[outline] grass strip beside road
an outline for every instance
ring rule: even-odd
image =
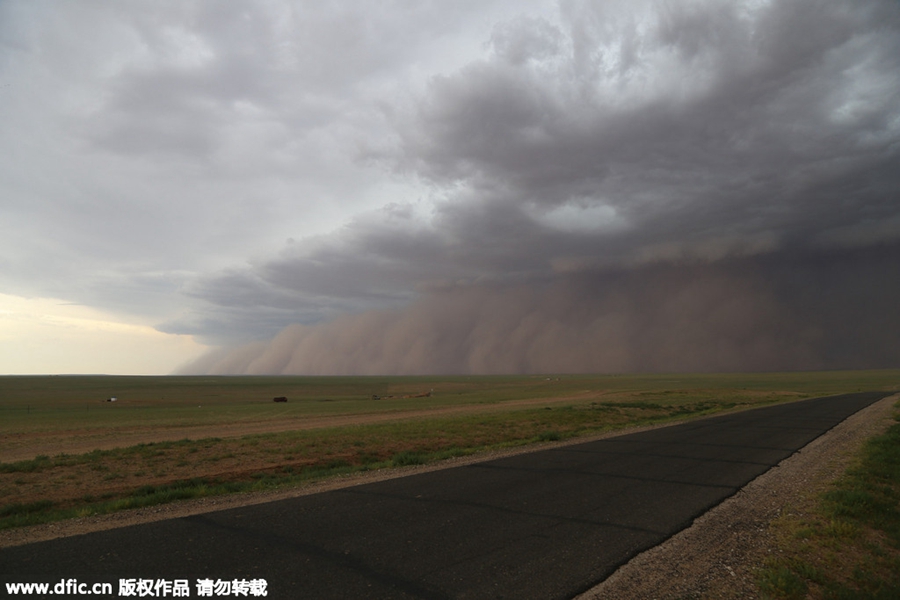
[[[884,434],[868,441],[857,461],[828,491],[819,496],[813,508],[805,514],[786,514],[776,524],[779,541],[778,555],[767,560],[757,579],[763,597],[792,600],[804,598],[843,599],[900,599],[900,423],[894,425]],[[900,421],[900,411],[894,419]],[[894,407],[900,409],[900,401]]]
[[[667,397],[662,401],[597,402],[515,410],[498,413],[415,420],[324,429],[154,443],[74,455],[41,456],[25,461],[0,464],[0,486],[3,496],[0,508],[0,529],[93,515],[186,499],[230,493],[283,488],[326,477],[384,468],[423,464],[474,453],[571,438],[626,427],[700,416],[738,407],[750,407],[785,399],[783,395],[745,397],[739,394],[725,400],[712,400],[704,393],[697,399]]]

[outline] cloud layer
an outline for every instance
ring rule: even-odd
[[[900,72],[900,12],[891,3],[586,3],[568,2],[554,16],[516,18],[496,25],[484,56],[451,73],[435,76],[415,103],[388,112],[397,133],[392,143],[368,149],[370,159],[427,183],[430,202],[395,204],[358,218],[334,234],[285,249],[278,258],[200,283],[194,293],[221,307],[234,297],[224,278],[239,278],[256,299],[279,294],[268,306],[305,307],[313,311],[266,344],[245,347],[197,368],[228,372],[365,373],[793,369],[891,365],[900,358],[896,344],[879,336],[878,321],[896,330],[897,320],[880,302],[897,267],[895,247],[900,238]],[[870,272],[872,279],[858,282],[859,296],[842,292],[855,270]],[[331,311],[358,314],[316,326]],[[365,307],[403,307],[407,307],[365,313]]]
[[[275,0],[228,5],[199,0],[136,5],[0,3],[0,108],[7,117],[0,124],[0,212],[0,294],[57,298],[152,324],[162,333],[185,334],[222,349],[189,369],[235,372],[445,372],[822,368],[897,364],[896,319],[873,297],[892,292],[900,228],[900,8],[894,0],[588,1],[393,2],[371,5]]]

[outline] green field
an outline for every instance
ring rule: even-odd
[[[298,485],[313,478],[397,466],[423,463],[490,450],[573,438],[636,425],[665,422],[796,399],[856,391],[900,389],[900,370],[883,371],[752,374],[381,377],[108,377],[100,376],[0,377],[0,528],[213,494]],[[272,403],[275,396],[287,396],[288,403]]]
[[[519,400],[592,393],[643,398],[666,404],[714,398],[742,400],[742,393],[784,392],[794,398],[876,389],[895,389],[900,386],[900,370],[760,374],[654,375],[372,377],[237,377],[15,376],[0,377],[0,433],[55,429],[127,427],[134,426],[180,427],[251,421],[268,421],[330,415],[343,415],[497,403]],[[271,401],[274,396],[287,396],[290,402],[278,406]],[[431,398],[401,398],[432,390]],[[117,397],[116,403],[105,402],[108,397]]]

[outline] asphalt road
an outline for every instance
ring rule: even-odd
[[[597,584],[634,555],[665,540],[761,474],[846,418],[889,393],[873,392],[815,399],[768,407],[642,432],[265,504],[128,527],[0,550],[1,582],[111,582],[117,598],[120,578],[189,580],[191,597],[197,597],[197,579],[245,580],[266,579],[268,598],[493,598],[536,599],[569,598]]]

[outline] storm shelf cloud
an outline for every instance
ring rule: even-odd
[[[451,374],[805,370],[845,368],[886,368],[896,366],[900,312],[895,309],[900,289],[900,245],[839,254],[788,256],[778,254],[689,265],[658,264],[650,267],[562,276],[516,283],[471,284],[430,292],[400,310],[369,311],[314,325],[290,325],[272,339],[211,353],[186,368],[184,372],[267,374]]]
[[[22,244],[5,259],[7,288],[66,297],[67,268],[48,258],[64,246],[72,251],[71,300],[143,314],[163,333],[190,335],[215,348],[179,369],[186,373],[374,374],[776,370],[897,367],[900,359],[900,43],[900,6],[891,0],[499,2],[360,6],[297,2],[246,3],[241,10],[219,10],[203,2],[95,14],[112,33],[85,46],[82,71],[66,71],[60,36],[49,24],[0,28],[4,72],[14,76],[37,46],[60,62],[44,69],[69,79],[40,84],[66,93],[66,101],[50,105],[65,142],[43,157],[39,140],[17,151],[17,164],[4,167],[18,222],[40,211],[39,228],[9,230]],[[7,89],[0,100],[36,121],[38,111]],[[55,169],[68,174],[69,186],[28,179]],[[120,224],[105,239],[84,211]],[[19,2],[0,9],[23,23],[34,16]],[[22,235],[27,230],[57,240],[39,243]],[[115,60],[101,61],[106,47],[123,49]],[[6,142],[21,132],[12,124],[0,130]],[[73,212],[66,226],[49,208]],[[75,22],[90,28],[90,15],[78,14]],[[115,294],[101,286],[115,280]]]

